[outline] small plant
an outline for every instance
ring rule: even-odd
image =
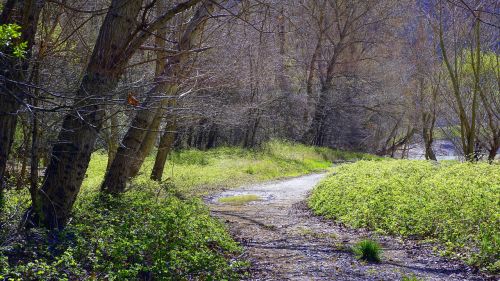
[[[359,241],[352,249],[357,259],[365,260],[371,262],[380,262],[381,258],[382,250],[380,245],[376,242],[372,240],[367,240]]]
[[[402,277],[401,281],[418,281],[422,280],[420,279],[413,274],[409,276],[406,276],[406,275]]]
[[[256,171],[255,170],[253,166],[251,166],[249,167],[244,171],[248,174],[253,175],[254,175]]]

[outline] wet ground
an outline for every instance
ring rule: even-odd
[[[304,200],[312,189],[325,175],[315,174],[287,180],[252,186],[243,187],[224,192],[207,199],[213,214],[227,223],[233,235],[245,248],[245,258],[251,262],[248,280],[400,280],[405,276],[414,276],[422,280],[494,280],[473,272],[473,270],[460,262],[447,260],[433,253],[433,245],[401,240],[397,238],[377,235],[367,231],[350,229],[315,216],[308,210]],[[351,245],[365,238],[375,239],[383,246],[384,252],[381,263],[375,264],[356,260],[350,250]],[[220,198],[242,195],[256,195],[260,197],[259,201],[243,202],[239,204],[226,204],[218,202]]]

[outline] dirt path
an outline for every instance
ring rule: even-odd
[[[308,193],[325,174],[305,176],[288,180],[253,186],[244,187],[224,192],[208,199],[212,213],[226,222],[234,236],[245,247],[245,257],[252,262],[249,280],[401,280],[403,276],[414,275],[422,280],[487,280],[483,277],[472,273],[470,269],[457,262],[450,262],[432,253],[431,246],[402,241],[396,238],[377,235],[370,232],[350,229],[335,224],[312,215],[305,205],[304,201]],[[383,261],[378,264],[368,264],[356,260],[348,249],[351,245],[366,237],[379,241],[384,248]],[[219,198],[245,194],[261,196],[262,200],[239,205],[219,203]]]

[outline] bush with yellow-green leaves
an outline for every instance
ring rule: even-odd
[[[447,248],[444,253],[457,255],[465,259],[471,264],[493,272],[498,272],[500,268],[500,170],[499,164],[475,163],[434,163],[422,161],[396,160],[377,161],[363,161],[338,167],[331,176],[317,186],[309,200],[309,205],[315,213],[341,222],[352,227],[373,229],[384,233],[439,240]]]

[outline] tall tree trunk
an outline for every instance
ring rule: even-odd
[[[12,50],[10,46],[0,46],[0,76],[4,77],[0,81],[0,212],[2,209],[3,195],[3,191],[5,187],[4,178],[8,158],[14,138],[18,111],[25,96],[26,88],[16,82],[25,82],[25,72],[27,71],[37,29],[39,16],[45,1],[41,0],[8,0],[4,5],[0,19],[0,24],[17,24],[21,26],[21,42],[27,42],[25,58],[17,58],[12,55]]]
[[[152,144],[156,138],[160,122],[153,124],[155,120],[159,120],[164,113],[169,99],[162,99],[158,111],[146,110],[142,110],[137,113],[131,125],[124,138],[110,169],[106,174],[101,189],[104,192],[116,194],[124,191],[128,180],[138,171],[151,147],[148,143]],[[204,28],[204,24],[215,5],[211,2],[207,2],[199,8],[188,24],[186,31],[183,34],[178,46],[179,54],[169,58],[161,75],[157,77],[157,85],[148,93],[148,97],[152,97],[154,93],[165,93],[170,96],[176,94],[178,89],[179,81],[182,77],[181,68],[183,63],[185,63],[189,57],[189,52],[195,44]],[[152,104],[147,100],[146,105]]]
[[[161,106],[157,109],[153,120],[149,125],[142,141],[134,159],[130,163],[130,171],[129,176],[130,178],[134,177],[138,174],[144,160],[151,152],[157,139],[158,134],[164,111],[164,106],[167,102],[162,101]],[[155,76],[160,77],[166,69],[167,57],[167,53],[163,50],[167,48],[165,38],[167,38],[166,26],[163,28],[158,30],[156,34],[155,41],[156,53]],[[159,3],[160,6],[157,13],[162,14],[166,9],[166,2],[165,0]],[[166,94],[172,94],[167,91]]]
[[[87,169],[97,136],[103,125],[106,99],[115,88],[128,61],[135,52],[150,36],[154,32],[177,14],[194,6],[202,0],[188,0],[175,5],[164,14],[148,25],[139,25],[137,19],[143,4],[143,0],[113,0],[102,25],[91,57],[82,81],[78,90],[72,112],[65,116],[57,142],[53,146],[51,159],[47,169],[44,184],[39,192],[41,201],[41,212],[32,217],[33,224],[41,224],[50,228],[62,228],[66,224]]]
[[[331,58],[329,59],[328,64],[324,78],[322,81],[322,85],[320,93],[315,105],[312,122],[308,131],[305,135],[306,141],[308,137],[313,139],[309,142],[314,145],[320,146],[324,145],[325,125],[327,114],[327,105],[328,97],[331,93],[333,86],[333,80],[338,60],[340,56],[340,53],[344,50],[345,46],[343,45],[345,38],[345,31],[339,34],[340,37],[338,43],[334,47],[334,52]]]
[[[452,92],[455,99],[456,109],[460,122],[460,132],[462,149],[465,159],[469,161],[474,161],[474,151],[476,143],[476,119],[477,103],[479,88],[479,77],[478,77],[480,65],[480,20],[477,16],[474,27],[474,33],[476,41],[476,49],[474,54],[474,48],[471,48],[471,57],[473,61],[472,65],[474,76],[474,85],[472,91],[473,95],[472,100],[472,104],[470,110],[470,117],[467,113],[463,98],[461,94],[460,82],[460,77],[458,74],[458,64],[452,65],[450,62],[444,40],[444,35],[442,15],[442,6],[439,11],[439,30],[438,28],[439,43],[442,57],[450,78],[452,86]],[[476,63],[474,63],[476,55],[477,57]]]
[[[38,173],[39,165],[39,125],[38,114],[34,111],[31,116],[32,120],[32,138],[31,149],[30,182],[30,186],[29,190],[31,198],[32,205],[35,212],[40,212],[40,202],[38,198],[38,181],[39,177]],[[39,84],[40,72],[40,53],[39,51],[38,59],[35,63],[33,67],[33,74],[32,79],[34,84],[37,85]],[[40,95],[39,88],[35,88],[33,92],[32,104],[35,106],[38,106],[38,99]],[[44,45],[42,40],[41,45],[41,50],[43,45]]]
[[[310,62],[308,69],[308,77],[306,83],[307,102],[307,106],[304,115],[304,121],[307,125],[310,121],[310,110],[314,105],[315,98],[313,92],[313,84],[315,68],[315,65],[319,55],[320,55],[322,40],[322,33],[320,33],[317,43]]]
[[[285,135],[286,139],[293,140],[298,140],[295,128],[295,124],[298,120],[293,119],[297,115],[299,108],[295,108],[294,97],[290,86],[291,82],[287,75],[288,69],[286,59],[286,34],[284,10],[282,6],[280,14],[278,17],[278,34],[279,57],[276,73],[276,78],[280,91],[281,97],[284,101],[284,105],[283,109],[286,109],[281,113],[284,115]]]
[[[134,35],[136,28],[136,19],[141,9],[142,1],[113,0],[102,25],[99,34],[94,50],[76,95],[76,99],[71,112],[65,116],[58,138],[52,149],[51,159],[46,171],[45,181],[39,192],[41,212],[33,214],[32,222],[36,225],[40,224],[52,228],[62,228],[66,223],[68,219],[88,166],[97,135],[101,128],[104,120],[105,104],[106,95],[110,93],[116,86],[128,59],[123,54]]]
[[[167,121],[167,125],[164,133],[160,139],[158,150],[155,160],[154,166],[151,175],[151,179],[157,181],[161,181],[162,179],[163,173],[167,158],[171,151],[174,145],[177,127],[175,115],[172,113]],[[173,108],[175,105],[174,101]]]
[[[206,148],[209,149],[214,148],[216,144],[217,135],[218,133],[218,129],[217,124],[213,123],[212,124],[210,127],[209,133],[208,136]]]
[[[325,6],[327,1],[323,1],[321,6],[320,13],[317,23],[318,23],[319,32],[318,37],[314,51],[312,55],[310,63],[308,67],[308,73],[306,82],[307,104],[306,109],[304,113],[304,122],[309,125],[311,121],[312,116],[310,111],[314,106],[315,101],[315,97],[313,93],[313,83],[315,70],[315,66],[321,53],[322,44],[323,40],[324,32],[325,31],[323,26]]]
[[[432,147],[434,140],[434,130],[436,119],[437,96],[438,92],[439,82],[433,86],[432,90],[432,99],[430,105],[428,106],[432,107],[429,112],[424,109],[424,104],[426,98],[424,94],[424,81],[422,77],[419,82],[420,84],[420,110],[422,125],[422,137],[424,142],[425,152],[425,160],[431,160],[435,161],[437,160],[436,156]]]

